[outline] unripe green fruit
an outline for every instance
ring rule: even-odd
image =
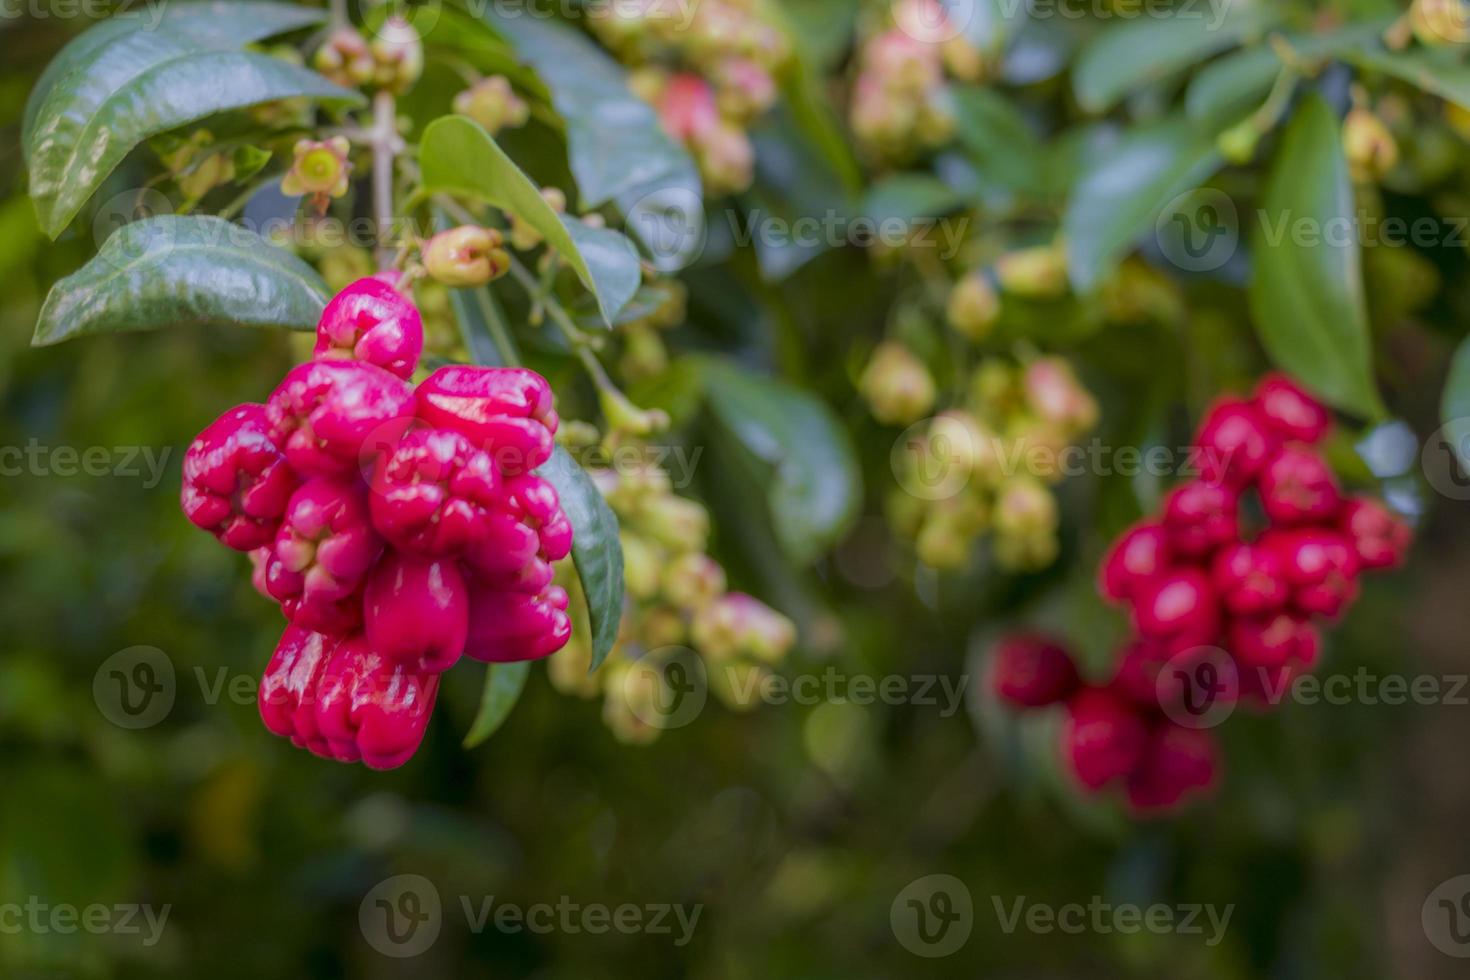
[[[992,330],[999,317],[1001,308],[1000,298],[983,272],[978,270],[968,273],[957,282],[950,293],[946,310],[947,319],[951,327],[961,335],[975,342],[983,340]]]

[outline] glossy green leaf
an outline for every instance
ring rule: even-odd
[[[572,558],[580,580],[589,612],[593,647],[591,669],[595,670],[610,652],[617,638],[624,602],[623,556],[617,519],[591,479],[566,451],[558,445],[551,459],[537,472],[557,489],[563,508],[573,528]]]
[[[1072,191],[1063,223],[1071,279],[1080,292],[1099,286],[1142,235],[1150,231],[1171,200],[1209,178],[1223,164],[1211,136],[1195,129],[1185,120],[1177,118],[1124,135],[1090,167],[1085,167]]]
[[[498,730],[520,699],[532,666],[528,660],[519,662],[490,664],[487,671],[484,689],[477,714],[463,742],[464,748],[472,748],[482,743]]]
[[[1313,94],[1303,101],[1285,132],[1269,175],[1253,237],[1250,303],[1257,330],[1271,358],[1336,406],[1377,421],[1386,415],[1372,376],[1369,326],[1365,303],[1354,198],[1341,143],[1339,120],[1322,97]]]
[[[580,194],[582,208],[594,208],[613,201],[630,219],[628,226],[637,232],[636,210],[639,199],[674,188],[700,199],[701,185],[697,168],[687,151],[664,132],[652,107],[629,91],[625,69],[587,36],[566,25],[533,17],[497,14],[492,4],[485,13],[492,26],[510,39],[520,57],[538,73],[550,93],[554,107],[566,122],[568,162]]]
[[[1148,16],[1106,27],[1081,50],[1073,70],[1073,89],[1080,106],[1093,113],[1105,112],[1132,93],[1175,74],[1220,51],[1233,47],[1245,36],[1266,26],[1272,17],[1262,7],[1240,3],[1214,5],[1201,3],[1184,5],[1169,17]]]
[[[780,547],[794,563],[811,563],[842,537],[857,513],[861,497],[861,484],[853,446],[839,421],[819,398],[778,380],[755,375],[732,363],[707,359],[700,364],[708,407],[749,453],[770,468],[770,481],[766,490],[769,513]]]
[[[1440,413],[1446,442],[1456,455],[1462,472],[1470,473],[1470,339],[1461,342],[1452,358],[1449,373],[1441,399]]]
[[[215,217],[167,215],[131,223],[114,232],[91,262],[53,286],[42,308],[32,343],[40,347],[83,335],[157,329],[172,326],[234,325],[313,330],[331,294],[319,275],[301,259],[269,243],[254,232]]]
[[[610,229],[591,227],[578,220],[558,214],[543,199],[536,184],[531,181],[478,123],[460,115],[438,119],[425,129],[420,146],[423,185],[426,192],[455,194],[480,200],[520,217],[543,235],[570,265],[595,297],[604,320],[610,323],[619,309],[634,295],[641,281],[640,260],[635,246],[623,235]]]
[[[61,232],[100,185],[133,148],[150,137],[221,112],[285,98],[305,97],[338,104],[358,103],[363,97],[334,85],[313,72],[260,53],[235,50],[248,41],[313,21],[272,4],[213,4],[208,19],[165,20],[151,31],[144,19],[129,20],[133,30],[106,29],[96,41],[83,34],[77,53],[62,52],[62,68],[31,95],[24,146],[30,177],[29,189],[42,229],[53,238]]]
[[[1350,59],[1358,65],[1385,73],[1470,110],[1470,65],[1459,59],[1457,50],[1438,51],[1421,49],[1398,52],[1365,49],[1354,54]]]

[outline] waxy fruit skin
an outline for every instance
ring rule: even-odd
[[[421,316],[411,302],[394,287],[395,273],[385,273],[355,281],[335,296],[328,304],[318,325],[314,356],[318,358],[347,358],[374,365],[404,380],[411,378],[422,353],[424,338]]]
[[[187,451],[182,466],[181,505],[190,522],[216,536],[226,546],[239,551],[252,551],[273,541],[288,502],[299,481],[286,462],[280,447],[271,437],[264,404],[245,404],[226,412],[199,434]]]

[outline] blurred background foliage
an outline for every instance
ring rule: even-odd
[[[386,774],[327,764],[271,738],[250,699],[210,698],[219,681],[257,676],[281,630],[277,615],[254,594],[238,559],[189,526],[177,511],[178,461],[198,428],[230,404],[257,399],[297,356],[288,336],[223,329],[105,337],[39,350],[27,346],[46,289],[94,253],[87,222],[45,244],[27,200],[17,132],[24,101],[45,62],[86,23],[42,8],[0,21],[0,391],[0,446],[141,447],[169,455],[159,486],[137,476],[5,475],[0,481],[0,758],[0,901],[170,904],[168,926],[154,948],[123,935],[0,934],[0,974],[10,978],[494,976],[1351,978],[1457,976],[1455,964],[1424,942],[1420,904],[1436,883],[1470,869],[1463,824],[1470,788],[1460,756],[1470,725],[1464,706],[1314,705],[1236,722],[1224,732],[1230,773],[1218,797],[1173,820],[1138,825],[1071,794],[1054,768],[1044,724],[1016,727],[979,697],[981,654],[999,630],[1029,622],[1071,634],[1096,656],[1118,629],[1092,595],[1092,569],[1109,536],[1150,506],[1160,489],[1113,478],[1063,483],[1061,556],[1046,572],[1003,577],[985,562],[940,577],[919,565],[882,518],[895,431],[874,422],[855,388],[860,367],[914,281],[908,269],[851,247],[793,259],[711,241],[704,261],[684,274],[691,307],[677,343],[774,373],[824,399],[849,433],[866,488],[860,515],[832,554],[796,568],[773,557],[770,531],[729,486],[719,429],[707,419],[680,426],[679,437],[708,450],[695,488],[715,514],[715,551],[738,583],[795,617],[803,637],[782,672],[945,676],[967,685],[964,709],[946,718],[931,706],[773,705],[742,715],[716,707],[648,747],[620,746],[603,726],[598,705],[558,696],[539,670],[501,732],[471,753],[459,747],[480,696],[478,668],[452,671],[424,748],[408,767]],[[1184,282],[1179,322],[1101,325],[1096,296],[1065,300],[1068,316],[1099,321],[1064,347],[1102,406],[1100,435],[1115,444],[1182,445],[1199,410],[1220,390],[1243,386],[1266,366],[1238,281],[1227,276]],[[1464,507],[1429,496],[1411,568],[1377,582],[1329,642],[1328,673],[1462,674],[1470,608],[1463,600],[1470,534]],[[1419,251],[1406,273],[1387,248],[1367,257],[1378,368],[1390,409],[1424,437],[1438,428],[1438,396],[1467,303],[1464,246]],[[703,903],[695,939],[683,949],[661,936],[471,933],[457,911],[459,895],[510,902]],[[1095,894],[1114,902],[1234,905],[1232,926],[1218,947],[1186,935],[1006,935],[990,901],[1086,902]],[[1081,118],[1067,74],[1089,39],[1115,26],[1096,16],[1036,22],[1012,49],[994,93],[1046,119]],[[450,909],[441,939],[416,961],[385,960],[362,940],[357,906],[376,882],[399,872],[430,877]],[[977,901],[975,933],[948,959],[921,961],[893,941],[888,907],[910,880],[941,871],[962,878]],[[808,208],[823,198],[863,199],[892,169],[862,160],[862,187],[829,178],[832,162],[780,151],[789,102],[755,140],[757,183],[737,205]],[[989,216],[1013,214],[1005,181],[1030,167],[1025,143],[964,136],[979,110],[959,112],[960,144],[912,169]],[[108,656],[136,644],[158,647],[175,665],[177,703],[160,725],[131,732],[110,723],[92,698],[95,674]],[[1410,216],[1470,193],[1470,152],[1433,110],[1411,118],[1405,157],[1436,154],[1432,173],[1409,173],[1375,205]],[[784,5],[821,97],[837,97],[859,10],[840,0],[789,0]],[[506,145],[543,180],[566,182],[554,134],[535,125]],[[1285,7],[1296,20],[1392,18],[1396,4],[1348,1]],[[1149,118],[1181,91],[1171,80],[1141,87],[1103,128]],[[1023,244],[1056,225],[1050,192],[1039,221],[995,221],[997,245]],[[446,104],[457,86],[432,65],[414,99]],[[1051,149],[1048,169],[1086,174],[1092,154]],[[1260,171],[1240,167],[1217,178],[1234,193],[1256,194]],[[1328,71],[1318,82],[1343,105],[1347,84]],[[1413,280],[1427,274],[1443,285],[1422,302]],[[1384,80],[1384,88],[1419,106],[1409,86]],[[1194,52],[1177,66],[1186,73],[1214,52]],[[857,179],[858,157],[835,154]]]

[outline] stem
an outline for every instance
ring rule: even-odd
[[[393,262],[394,250],[390,240],[393,220],[393,189],[394,161],[401,144],[396,127],[396,106],[393,94],[385,90],[375,94],[373,101],[374,124],[371,133],[373,162],[372,185],[373,209],[378,241],[377,264],[380,270],[388,269]]]
[[[346,0],[330,0],[330,28],[335,29],[350,26]]]

